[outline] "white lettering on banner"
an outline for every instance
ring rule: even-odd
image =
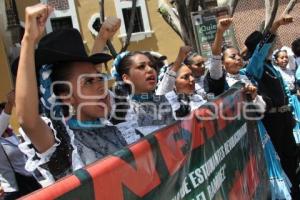
[[[189,177],[194,188],[196,188],[200,185],[206,180],[208,179],[211,174],[221,162],[225,157],[225,154],[223,146],[221,146],[213,155],[213,156],[208,159],[203,165],[193,171],[189,173]]]
[[[196,196],[196,199],[199,200],[206,200],[206,198],[204,194],[204,192],[202,192]]]
[[[209,193],[209,198],[210,200],[214,198],[215,195],[220,188],[226,177],[225,176],[225,168],[226,166],[225,163],[217,173],[216,175],[207,187],[208,195]]]
[[[204,192],[199,193],[201,194],[197,194],[196,198],[190,199],[193,200],[206,200],[206,198]]]
[[[209,158],[209,160],[205,162],[205,164],[200,167],[204,174],[205,178],[205,179],[209,179],[208,178],[225,157],[224,149],[222,145],[213,155],[213,156]]]
[[[246,123],[233,135],[218,149],[215,152],[204,164],[192,171],[185,178],[178,193],[171,200],[180,200],[184,198],[188,194],[192,191],[190,188],[196,189],[198,187],[211,177],[210,176],[214,173],[217,168],[218,170],[217,172],[212,179],[208,184],[205,191],[200,191],[195,198],[191,200],[200,200],[213,199],[216,194],[220,188],[222,184],[226,178],[225,172],[226,164],[224,164],[219,167],[221,163],[225,158],[229,154],[245,135],[247,132],[247,125]],[[190,180],[191,186],[189,184],[188,180]],[[206,192],[208,196],[205,195]]]
[[[191,188],[190,190],[188,187],[187,177],[185,177],[185,178],[178,193],[177,193],[175,197],[172,198],[172,200],[180,200],[184,198],[184,196],[191,192]]]
[[[225,142],[223,146],[224,146],[225,151],[226,155],[230,153],[230,152],[237,144],[241,139],[247,132],[247,127],[245,123],[230,139]]]

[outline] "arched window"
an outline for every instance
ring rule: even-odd
[[[97,36],[100,29],[100,14],[98,13],[94,13],[96,14],[93,14],[89,20],[88,25],[88,27],[91,32],[94,36]]]

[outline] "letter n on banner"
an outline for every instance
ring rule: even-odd
[[[191,150],[191,146],[192,134],[187,130],[182,128],[181,123],[176,123],[176,124],[163,129],[159,132],[155,134],[155,138],[156,137],[159,144],[160,149],[165,162],[168,169],[169,174],[172,175],[176,172],[185,164],[187,155]],[[190,126],[192,125],[191,123]]]
[[[87,170],[93,178],[94,182],[95,199],[112,200],[110,199],[119,200],[123,200],[124,195],[123,192],[123,187],[126,187],[139,197],[143,196],[150,191],[160,184],[160,179],[158,174],[156,170],[156,163],[155,163],[149,142],[147,140],[143,140],[138,143],[130,147],[131,152],[134,158],[130,164],[120,158],[116,157],[109,157],[108,159],[102,160],[101,164],[101,168],[99,168],[99,164],[95,164],[88,167]]]

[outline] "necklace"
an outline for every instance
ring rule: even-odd
[[[80,121],[74,118],[71,118],[71,119],[67,121],[68,126],[72,129],[79,129],[88,128],[103,127],[104,125],[101,121],[101,119],[98,119],[94,121]]]

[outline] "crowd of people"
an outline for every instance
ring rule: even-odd
[[[63,177],[124,147],[165,126],[182,119],[211,99],[221,94],[237,82],[244,82],[244,93],[256,108],[256,112],[262,116],[257,122],[269,176],[272,199],[300,199],[299,149],[300,139],[300,67],[300,38],[296,39],[290,47],[286,46],[274,51],[271,60],[268,56],[278,28],[293,22],[293,17],[284,15],[274,22],[271,28],[263,34],[258,31],[251,33],[245,41],[245,47],[243,53],[234,47],[224,45],[223,35],[233,22],[232,18],[226,17],[218,20],[216,36],[212,48],[212,57],[205,58],[188,46],[181,47],[174,62],[167,64],[165,56],[160,56],[144,49],[132,52],[122,52],[114,59],[111,73],[115,80],[114,86],[108,90],[107,75],[102,73],[102,65],[113,59],[110,55],[102,53],[107,41],[111,39],[120,27],[120,20],[114,17],[106,18],[95,41],[91,56],[86,53],[81,35],[76,29],[63,29],[44,35],[45,23],[53,9],[44,3],[25,8],[25,30],[21,46],[21,50],[14,73],[16,77],[16,89],[7,95],[7,103],[1,107],[0,124],[0,140],[3,148],[0,148],[0,173],[1,193],[5,199],[13,199],[42,187],[38,182],[42,177],[50,184]],[[13,132],[9,125],[9,116],[15,104],[22,142]],[[32,185],[27,191],[21,182]]]

